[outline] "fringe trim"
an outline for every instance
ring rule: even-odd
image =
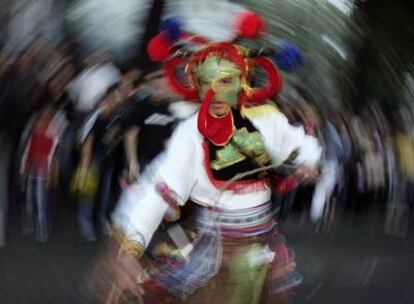
[[[252,107],[242,107],[240,111],[242,117],[250,119],[255,118],[265,117],[269,115],[269,114],[278,113],[279,111],[276,105],[269,103],[261,105]]]

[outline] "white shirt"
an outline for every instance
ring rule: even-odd
[[[112,63],[106,63],[108,64],[94,66],[82,72],[73,82],[68,85],[68,90],[71,97],[76,103],[75,107],[78,112],[88,112],[92,110],[96,104],[104,95],[110,87],[120,80],[121,74],[117,68]]]
[[[161,222],[168,205],[156,191],[154,186],[159,182],[163,182],[176,193],[176,200],[179,205],[184,205],[189,199],[203,206],[215,206],[225,209],[241,209],[254,207],[269,201],[271,194],[270,186],[265,185],[237,190],[222,190],[214,185],[208,174],[209,168],[205,168],[205,155],[203,147],[204,138],[197,129],[197,114],[179,124],[168,144],[166,151],[158,157],[152,165],[152,174],[143,179],[139,184],[133,186],[124,193],[113,217],[116,226],[124,230],[128,238],[148,244],[153,234]],[[302,127],[295,127],[289,124],[285,116],[278,112],[273,112],[260,117],[250,119],[253,124],[262,136],[268,151],[276,165],[285,162],[294,150],[298,150],[298,155],[294,164],[304,164],[312,167],[317,165],[322,151],[315,137],[306,135]]]

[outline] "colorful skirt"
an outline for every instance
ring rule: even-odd
[[[278,229],[274,220],[270,202],[253,208],[238,210],[230,210],[210,209],[198,206],[191,208],[188,219],[158,232],[153,241],[144,260],[144,264],[151,278],[145,285],[146,293],[146,303],[228,303],[232,304],[255,303],[280,303],[282,298],[284,301],[294,288],[301,283],[302,277],[296,270],[294,254],[286,245],[284,238]]]

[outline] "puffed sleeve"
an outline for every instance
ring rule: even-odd
[[[149,243],[154,233],[160,224],[165,213],[172,202],[180,205],[184,205],[190,195],[195,182],[194,162],[196,161],[196,143],[187,123],[185,122],[178,126],[167,145],[166,151],[159,156],[153,163],[141,179],[138,184],[134,185],[124,192],[118,205],[113,215],[113,220],[115,227],[122,230],[127,239],[138,242],[146,247]]]
[[[265,144],[275,164],[280,164],[287,160],[294,151],[298,152],[294,162],[295,165],[306,165],[310,167],[316,167],[321,157],[322,149],[318,142],[317,138],[306,134],[303,128],[304,127],[291,125],[283,114],[277,111],[273,111],[262,117],[252,120],[253,123],[258,129],[264,138]]]

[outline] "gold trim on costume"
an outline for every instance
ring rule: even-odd
[[[244,160],[248,157],[252,159],[257,165],[262,166],[270,161],[270,157],[267,151],[262,137],[258,131],[250,132],[245,127],[235,131],[230,143],[223,148],[216,151],[215,156],[216,158],[210,162],[210,167],[215,170],[220,170],[226,168]]]
[[[112,230],[112,234],[113,238],[117,241],[120,246],[119,252],[118,254],[126,253],[135,256],[136,258],[140,258],[143,254],[145,250],[145,245],[140,242],[134,240],[130,240],[126,238],[124,233],[119,229],[113,227]]]
[[[210,162],[210,165],[212,169],[216,170],[220,170],[233,165],[246,159],[246,156],[239,152],[237,148],[231,142],[222,149],[216,151],[216,159]]]
[[[133,255],[134,257],[139,258],[143,255],[145,249],[143,244],[139,242],[138,241],[125,239],[121,244],[120,251],[120,253],[124,253]]]
[[[251,118],[264,117],[270,114],[274,113],[278,113],[279,111],[276,105],[269,103],[261,105],[252,107],[242,107],[240,111],[241,114],[243,118]]]

